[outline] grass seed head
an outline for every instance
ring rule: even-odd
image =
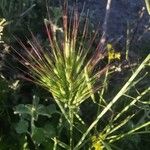
[[[32,33],[32,40],[29,41],[30,47],[31,45],[32,52],[24,45],[20,42],[22,46],[26,52],[26,56],[19,54],[22,60],[22,64],[29,70],[33,80],[37,83],[45,88],[51,92],[56,99],[68,105],[73,105],[77,106],[81,104],[85,100],[96,92],[98,88],[94,86],[99,80],[100,75],[105,72],[106,68],[100,71],[94,71],[95,66],[100,59],[98,58],[92,57],[89,60],[87,57],[89,49],[93,47],[93,44],[95,40],[96,35],[94,35],[94,39],[87,39],[87,27],[88,25],[86,20],[85,22],[82,34],[78,35],[81,33],[80,25],[80,21],[82,16],[83,15],[78,13],[77,6],[74,6],[71,18],[68,14],[68,9],[65,3],[62,14],[63,22],[62,32],[63,38],[59,42],[56,34],[56,30],[54,30],[54,26],[51,20],[45,20],[45,24],[46,30],[50,45],[48,53],[45,49],[43,49],[39,42]],[[88,48],[84,46],[85,42],[90,44]],[[97,55],[103,55],[101,54],[96,51]],[[97,63],[91,63],[95,61]],[[28,65],[25,64],[28,63]]]

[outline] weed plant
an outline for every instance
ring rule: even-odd
[[[14,49],[14,51],[17,55],[16,59],[27,69],[18,68],[23,74],[22,78],[35,84],[40,86],[48,91],[52,95],[53,103],[48,105],[40,104],[40,98],[34,94],[32,104],[20,104],[15,107],[14,113],[19,115],[20,120],[15,127],[17,133],[24,136],[22,149],[51,149],[55,150],[60,149],[73,150],[77,150],[81,149],[85,150],[90,149],[100,150],[123,149],[118,143],[131,137],[150,133],[149,109],[149,99],[148,95],[150,88],[146,87],[139,90],[138,86],[147,76],[146,68],[150,65],[150,54],[136,68],[130,70],[130,78],[125,81],[122,86],[114,87],[117,85],[111,85],[118,91],[110,97],[110,92],[108,91],[109,79],[115,71],[113,67],[113,59],[120,59],[120,53],[115,52],[111,45],[102,42],[104,39],[106,33],[102,34],[102,37],[96,45],[98,30],[93,33],[92,38],[89,38],[88,27],[88,16],[85,18],[83,28],[80,27],[82,18],[82,11],[80,15],[76,4],[71,11],[68,8],[67,2],[65,1],[62,9],[62,27],[58,27],[58,25],[54,23],[50,17],[44,20],[46,30],[49,43],[46,47],[42,47],[39,40],[37,39],[31,31],[32,40],[26,38],[30,47],[25,45],[22,41],[17,38],[16,39],[23,48],[24,52]],[[82,114],[81,105],[89,100],[97,106],[97,113],[89,126],[82,117],[89,114]],[[104,63],[104,58],[108,58],[108,64]],[[101,67],[101,61],[103,65]]]

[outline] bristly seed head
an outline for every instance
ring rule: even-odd
[[[91,59],[87,58],[88,51],[92,48],[98,32],[96,31],[92,39],[89,39],[87,31],[88,29],[88,20],[86,16],[85,23],[83,29],[79,28],[79,24],[82,18],[82,14],[79,14],[75,5],[72,13],[72,17],[68,16],[68,10],[66,3],[63,8],[62,19],[63,17],[63,26],[61,31],[63,32],[63,37],[60,42],[57,37],[55,33],[56,31],[52,22],[45,20],[45,25],[48,37],[50,43],[50,47],[48,52],[43,49],[39,42],[31,32],[32,37],[32,41],[29,41],[30,47],[31,45],[32,52],[21,42],[19,42],[27,54],[24,56],[17,52],[18,55],[21,59],[21,63],[30,71],[30,75],[32,78],[33,82],[37,83],[51,92],[54,98],[62,102],[66,105],[73,105],[78,106],[89,97],[91,96],[99,89],[100,85],[98,85],[100,76],[106,72],[107,67],[103,68],[102,70],[94,71],[96,65],[102,58],[103,53],[95,51],[98,57],[91,56]],[[99,42],[97,47],[98,49]]]

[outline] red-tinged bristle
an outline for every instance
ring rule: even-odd
[[[70,16],[68,22],[69,22],[68,29],[68,38],[71,39],[71,32],[72,28],[71,30],[72,24],[72,17],[74,12],[73,8],[71,11],[70,9],[70,15],[68,11],[68,16]]]
[[[48,25],[47,21],[44,21],[47,34],[48,38],[52,48],[54,47],[53,42],[53,33],[50,22]]]
[[[83,29],[82,37],[80,42],[78,51],[80,52],[82,48],[82,44],[83,40],[87,39],[86,38],[86,36],[88,25],[88,21],[87,17],[86,17]]]
[[[38,43],[40,43],[36,38],[32,32],[31,31],[31,35],[33,40],[34,45],[36,45],[38,49],[38,50],[40,53],[41,54],[43,54],[44,53],[42,48],[40,44]],[[41,55],[41,56],[42,56],[43,55]]]
[[[37,64],[32,64],[31,60],[30,60],[28,55],[28,58],[23,57],[18,51],[14,49],[14,52],[24,61],[18,60],[20,63],[21,64],[28,69],[31,70],[31,68],[35,70],[36,67],[37,70],[41,70],[43,66],[40,65],[42,64],[38,63],[38,61],[35,61],[37,62],[33,61]],[[30,54],[30,51],[29,53],[27,49],[26,51],[27,53],[32,56],[32,54]],[[34,56],[33,57],[34,59]],[[31,58],[32,58],[32,57],[31,56]]]
[[[23,57],[18,51],[13,48],[14,52],[25,62],[28,62],[28,60]]]
[[[55,45],[54,44],[53,36],[52,33],[53,31],[51,30],[51,27],[48,28],[48,26],[45,20],[45,27],[46,27],[46,31],[47,31],[48,39],[49,39],[50,44],[54,57],[57,58],[57,55],[55,51]],[[51,25],[50,26],[51,26]],[[50,33],[51,32],[51,33]]]
[[[65,0],[64,2],[63,15],[63,28],[64,32],[65,42],[67,42],[67,38],[68,28],[67,29],[68,23],[68,17],[67,13],[68,7],[67,1]]]
[[[100,78],[111,66],[110,65],[106,65],[106,66],[95,74],[96,79],[97,78]]]
[[[30,44],[32,49],[34,53],[33,56],[35,53],[35,58],[37,55],[37,59],[40,58],[38,59],[42,60],[42,56],[41,58],[39,50],[30,40],[29,43]]]
[[[26,77],[22,75],[17,76],[21,79],[25,80],[30,82],[41,86],[42,84],[40,82],[36,82],[36,81],[33,77],[33,79]]]
[[[50,63],[48,63],[46,58],[44,57],[44,53],[46,53],[42,48],[40,44],[39,43],[39,42],[35,37],[32,32],[33,44],[33,45],[36,49],[38,54],[41,59],[42,63],[46,65],[48,68],[48,64]],[[49,50],[48,52],[48,56],[52,57],[51,58],[51,60],[53,56],[52,55]]]
[[[30,47],[25,46],[25,44],[22,44],[24,43],[20,40],[16,38],[16,39],[20,45],[20,47],[21,45],[23,49],[27,52],[28,56],[27,59],[30,55],[30,57],[34,57],[32,53],[32,48]],[[18,52],[18,50],[17,52],[14,48],[14,50],[21,58],[25,59],[25,57],[24,57],[20,54]],[[26,59],[25,61],[27,61]],[[31,45],[30,44],[30,46],[31,46]],[[27,56],[27,55],[26,54],[26,56]]]
[[[93,68],[98,64],[100,60],[104,59],[105,55],[106,57],[106,52],[102,53],[98,51],[97,50],[97,54],[96,52],[94,56],[93,54],[93,56],[90,60],[88,65],[93,67]]]
[[[88,50],[89,49],[90,50],[93,45],[96,38],[99,32],[99,23],[98,25],[92,39],[90,41]]]
[[[65,41],[67,38],[67,15],[64,15],[63,18],[63,24],[64,32],[65,36],[64,34],[65,37]]]
[[[74,15],[73,26],[72,37],[73,43],[72,43],[74,46],[75,48],[77,37],[79,25],[79,17],[78,13],[77,8],[74,8]]]

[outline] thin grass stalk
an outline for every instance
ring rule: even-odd
[[[150,91],[150,86],[149,88],[145,90],[137,97],[129,104],[112,120],[115,121],[123,114],[132,106],[138,101],[146,94]]]
[[[69,150],[69,146],[59,140],[55,137],[56,138],[51,138],[52,141],[57,142],[57,146],[58,145],[63,148],[67,150]]]
[[[51,26],[53,25],[49,24],[50,27],[48,27],[47,20],[44,20],[45,25],[48,37],[49,41],[51,45],[51,49],[52,49],[55,60],[59,59],[58,58],[56,50],[54,44],[53,37],[52,33],[53,35],[53,31]]]
[[[125,55],[126,60],[129,60],[129,56],[130,42],[130,29],[129,22],[127,22],[127,27],[126,40],[126,57]]]
[[[54,138],[54,143],[53,150],[57,150],[57,140],[55,136]]]
[[[59,100],[56,99],[58,98],[54,98],[61,111],[68,122],[70,124],[71,123],[69,118],[64,108]]]
[[[102,143],[106,149],[107,150],[112,150],[112,149],[109,144],[108,144],[102,140],[101,141]]]
[[[118,137],[111,140],[110,139],[110,143],[120,140],[120,139],[130,135],[136,132],[136,131],[141,129],[147,126],[150,126],[150,121],[148,121],[148,122],[141,125],[135,128],[134,128],[128,132],[124,134],[121,134],[119,137],[117,136]]]
[[[109,72],[109,68],[107,68],[104,79],[103,84],[104,85],[100,92],[99,93],[99,105],[102,103],[102,100],[105,104],[106,106],[107,104],[103,97],[104,95],[105,89],[107,89],[107,83]],[[97,117],[100,112],[100,106],[99,106],[97,112]],[[110,60],[108,58],[108,64],[110,64]]]
[[[81,124],[85,125],[85,123],[79,115],[75,112],[74,113],[75,117],[81,122]]]
[[[134,73],[129,79],[126,83],[118,93],[113,99],[97,117],[89,127],[85,133],[83,135],[75,147],[74,150],[78,150],[78,149],[82,143],[85,139],[86,137],[89,133],[94,127],[103,116],[114,104],[115,103],[116,103],[121,96],[125,93],[124,90],[125,92],[128,87],[129,89],[129,87],[133,81],[140,72],[145,66],[145,65],[150,59],[150,54],[149,54],[137,69]]]
[[[100,41],[100,50],[102,50],[105,42],[106,42],[106,38],[107,32],[108,21],[110,13],[111,4],[112,0],[107,0],[106,11],[106,12],[103,25],[103,30],[102,37]]]
[[[134,114],[132,115],[127,117],[122,121],[119,123],[120,124],[112,128],[114,129],[112,129],[110,128],[108,132],[107,130],[105,135],[107,136],[111,134],[123,126],[127,123],[130,121],[128,120],[130,120],[136,115]],[[109,127],[108,125],[106,128]],[[104,128],[104,130],[105,130],[105,129]]]
[[[107,87],[107,83],[109,71],[109,68],[107,68],[104,79],[103,84],[104,85],[100,92],[99,93],[99,104],[101,104],[102,100],[106,105],[106,103],[103,97],[105,90]],[[98,107],[97,115],[97,117],[100,112],[100,107]]]
[[[73,113],[74,109],[73,110],[72,106],[69,106],[69,112],[70,126],[70,146],[69,150],[72,150],[73,148],[73,131],[74,117],[74,111]]]

